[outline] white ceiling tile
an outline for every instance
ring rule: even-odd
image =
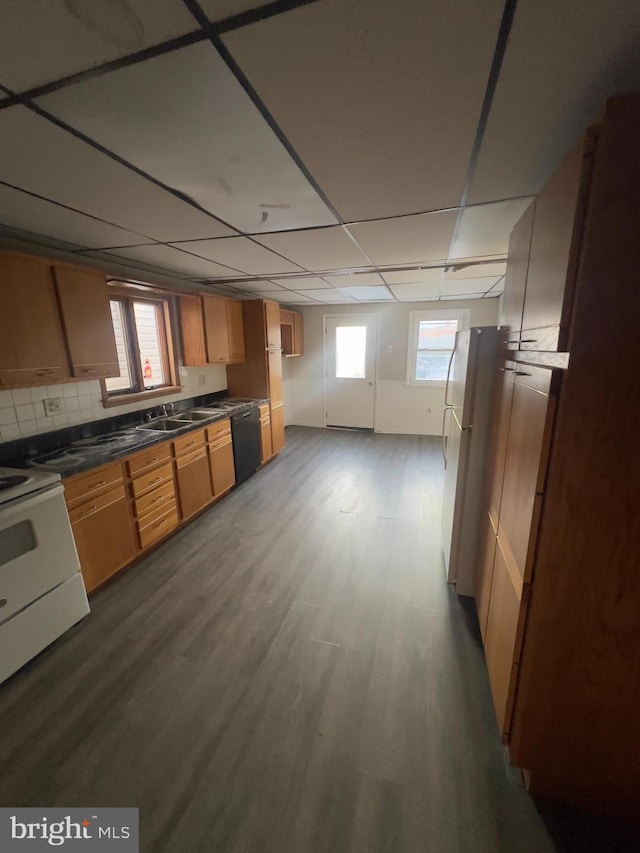
[[[306,277],[292,277],[280,279],[276,278],[270,279],[279,285],[292,290],[323,289],[327,287],[327,282],[322,278],[314,276],[310,276]]]
[[[5,0],[0,5],[0,81],[12,89],[22,91],[108,62],[197,29],[195,20],[181,0],[165,0],[161,3],[150,0],[128,0],[124,2],[64,2],[60,0]],[[80,10],[83,21],[71,14],[69,6]]]
[[[388,290],[386,286],[371,286],[367,287],[353,287],[339,288],[342,292],[358,301],[389,301],[394,299],[393,294]]]
[[[477,278],[461,279],[443,282],[441,289],[441,295],[446,296],[474,294],[481,292],[483,293],[487,291],[503,277],[497,276],[493,278]]]
[[[473,293],[462,295],[451,295],[441,294],[440,299],[443,300],[461,300],[480,299],[484,297],[484,293],[480,292],[481,293]]]
[[[267,291],[260,294],[261,298],[270,299],[283,303],[289,303],[293,304],[298,303],[313,303],[312,299],[302,294],[281,290],[276,291]]]
[[[278,252],[304,267],[316,271],[368,266],[369,262],[343,227],[331,227],[306,231],[282,232],[275,234],[256,236],[257,241]]]
[[[253,275],[270,275],[276,273],[298,272],[300,267],[282,258],[260,245],[245,237],[235,237],[222,239],[198,241],[189,241],[180,243],[179,248],[183,249]]]
[[[161,245],[148,245],[109,251],[104,254],[115,255],[120,259],[142,262],[164,270],[195,277],[209,278],[226,275],[231,278],[235,276],[235,272],[216,263],[170,247]]]
[[[451,280],[471,278],[481,278],[485,277],[494,279],[498,276],[503,276],[506,271],[506,262],[497,263],[475,264],[468,266],[462,266],[455,270],[451,269],[444,271],[444,280],[449,281]]]
[[[0,179],[19,187],[99,217],[157,240],[163,241],[223,236],[233,232],[211,217],[202,213],[146,180],[102,153],[22,106],[14,106],[0,112]]]
[[[363,250],[369,255],[375,264],[405,264],[447,259],[457,217],[457,211],[442,212],[395,218],[373,222],[367,222],[349,226],[350,230]]]
[[[75,244],[80,247],[91,248],[130,245],[148,241],[143,236],[91,218],[79,213],[0,184],[0,223],[16,228],[30,231]]]
[[[409,301],[438,300],[440,291],[440,282],[426,282],[424,283],[411,283],[394,285],[390,285],[390,289],[396,298],[401,301]]]
[[[356,273],[358,274],[336,275],[332,275],[322,276],[325,280],[335,287],[342,289],[370,286],[381,286],[384,282],[380,275],[376,273]]]
[[[384,0],[323,0],[223,35],[224,41],[281,128],[338,211],[348,221],[459,205],[503,9],[501,0],[485,0],[481,3],[451,3],[446,0],[404,0],[400,5]]]
[[[340,303],[344,304],[356,301],[340,290],[332,288],[327,289],[311,290],[305,292],[306,295],[322,303]]]
[[[478,257],[500,254],[506,255],[511,231],[531,202],[531,198],[526,198],[470,207],[464,210],[450,253],[449,258]]]
[[[196,201],[201,206],[246,233],[332,224],[336,221],[216,50],[206,41],[77,84],[38,99],[36,103],[133,164]]]
[[[436,268],[417,270],[412,271],[388,272],[381,271],[384,280],[389,284],[401,284],[431,282],[440,282],[442,278],[443,270],[441,266]]]
[[[588,6],[581,0],[519,0],[486,129],[469,198],[472,203],[538,193],[566,150],[571,147],[589,123],[597,118],[607,96],[632,91],[640,87],[640,63],[637,56],[640,39],[640,7],[637,0],[590,0]]]
[[[203,10],[211,21],[220,21],[226,18],[265,6],[270,4],[274,0],[200,0],[200,5]]]

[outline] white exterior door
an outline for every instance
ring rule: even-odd
[[[375,377],[376,367],[376,315],[345,315],[338,317],[325,317],[325,425],[356,428],[374,428]]]

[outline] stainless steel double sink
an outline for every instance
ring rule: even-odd
[[[147,431],[173,432],[182,429],[193,423],[206,423],[215,420],[225,413],[225,409],[212,407],[210,408],[195,409],[169,416],[162,416],[137,427],[138,430]]]

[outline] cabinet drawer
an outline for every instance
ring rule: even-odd
[[[205,444],[205,430],[201,429],[187,434],[173,442],[175,456],[183,453]]]
[[[147,511],[139,516],[136,520],[136,524],[138,532],[150,526],[157,520],[165,516],[173,509],[177,509],[177,502],[174,490],[172,493],[161,497],[158,503],[150,506]],[[151,494],[156,495],[156,490]]]
[[[79,503],[105,491],[123,481],[123,473],[121,464],[117,463],[71,479],[64,482],[66,503],[70,507],[78,505]]]
[[[231,430],[230,419],[224,419],[212,424],[206,428],[206,432],[208,441],[213,441],[225,434],[230,434]]]
[[[270,413],[270,408],[269,404],[263,404],[259,406],[259,415],[261,419],[264,417],[268,417]]]
[[[179,469],[184,467],[198,460],[198,459],[206,457],[207,452],[206,445],[202,444],[194,449],[182,453],[176,460],[176,467]]]
[[[219,449],[227,445],[232,445],[232,438],[230,434],[226,434],[219,438],[215,441],[209,444],[209,448],[211,451]]]
[[[72,509],[69,509],[69,517],[72,525],[85,518],[103,509],[118,500],[126,497],[124,484],[120,483],[119,485],[84,502]]]
[[[179,521],[176,507],[174,503],[166,514],[154,520],[143,528],[139,529],[139,537],[141,548],[146,548],[166,535],[178,525]]]
[[[149,449],[138,453],[130,458],[127,463],[129,473],[132,477],[145,469],[170,459],[170,442],[164,442],[164,443],[156,445]]]
[[[170,480],[147,493],[141,497],[134,501],[135,515],[139,518],[145,514],[157,508],[160,504],[164,504],[169,498],[175,498],[175,489],[173,480]]]
[[[132,480],[132,488],[134,497],[137,498],[157,486],[168,481],[173,482],[173,477],[172,464],[168,462]]]

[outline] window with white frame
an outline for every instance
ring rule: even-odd
[[[416,386],[437,386],[445,383],[451,358],[455,345],[455,336],[457,331],[468,328],[469,318],[469,310],[451,309],[452,310],[410,311],[407,368],[407,383]]]

